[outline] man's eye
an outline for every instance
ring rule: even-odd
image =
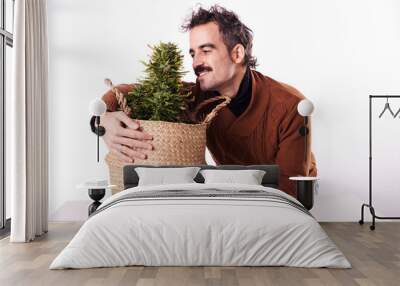
[[[204,50],[202,51],[206,54],[212,52],[209,50]]]
[[[190,55],[193,59],[194,55],[194,54],[190,54]]]

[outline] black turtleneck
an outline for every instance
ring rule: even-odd
[[[244,112],[250,103],[251,99],[252,88],[251,81],[250,70],[248,67],[247,69],[244,76],[242,80],[238,91],[235,97],[233,97],[231,101],[228,105],[228,107],[235,116],[238,117]]]

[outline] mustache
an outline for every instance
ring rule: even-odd
[[[196,76],[199,76],[200,73],[204,71],[211,71],[213,70],[209,67],[203,65],[199,65],[201,66],[198,66],[194,68],[194,73],[195,71]]]

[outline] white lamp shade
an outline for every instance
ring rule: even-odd
[[[314,109],[314,105],[313,104],[310,100],[306,99],[304,99],[300,101],[297,107],[298,112],[301,116],[306,117],[304,116],[309,116],[313,113]]]
[[[95,116],[99,116],[103,115],[106,111],[107,109],[106,103],[102,100],[99,98],[95,98],[97,99],[92,100],[89,105],[89,110],[90,114]]]

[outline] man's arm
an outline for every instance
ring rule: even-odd
[[[140,122],[129,118],[123,111],[116,111],[118,108],[118,102],[112,90],[109,90],[102,98],[107,106],[107,112],[100,118],[100,124],[104,127],[106,131],[103,139],[107,146],[110,152],[118,156],[122,161],[130,163],[134,161],[135,158],[142,159],[146,159],[148,151],[153,149],[153,145],[151,143],[152,137],[151,135],[140,130]],[[135,86],[127,84],[123,84],[116,86],[123,94],[126,94]]]
[[[140,129],[140,121],[129,118],[126,114],[121,111],[116,111],[118,108],[118,102],[113,91],[109,90],[102,98],[107,106],[107,111],[101,118],[101,124],[106,130],[105,134],[103,138],[110,152],[115,154],[122,160],[126,162],[133,162],[134,158],[145,159],[148,153],[153,149],[153,145],[151,143],[153,136]],[[182,88],[181,92],[186,93],[191,91],[197,96],[199,93],[195,88],[195,83],[182,82]],[[123,94],[126,94],[134,88],[135,84],[123,84],[116,86]],[[191,102],[188,112],[191,112],[190,107],[191,109],[196,102]]]
[[[287,112],[279,128],[279,146],[276,158],[276,164],[278,164],[280,169],[279,188],[292,196],[297,197],[297,191],[294,182],[289,180],[289,177],[299,175],[304,176],[308,176],[311,165],[311,132],[308,133],[307,138],[307,150],[306,159],[304,158],[305,146],[305,136],[300,135],[299,130],[304,124],[304,118],[298,114],[297,108],[297,104]],[[310,119],[308,126],[310,130]]]
[[[117,110],[118,106],[118,102],[114,93],[112,90],[110,90],[102,96],[102,100],[106,103],[107,107],[107,111],[111,111],[112,112]],[[134,88],[134,84],[121,84],[115,87],[125,95]]]

